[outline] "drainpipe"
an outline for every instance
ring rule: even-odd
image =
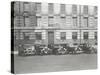
[[[81,5],[79,5],[79,26],[80,30],[79,28],[80,32],[80,45],[81,43]]]
[[[17,26],[21,27],[20,24],[20,1],[19,3],[19,25]],[[18,39],[20,42],[20,29],[18,31],[19,33],[19,37],[18,35],[19,39]],[[19,44],[20,44],[20,43],[19,42]]]
[[[20,44],[20,29],[16,29],[18,30],[18,51],[20,50],[20,46],[19,48]],[[19,23],[18,27],[20,27],[20,1],[19,3],[19,15],[18,13],[19,19]]]

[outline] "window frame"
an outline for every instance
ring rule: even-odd
[[[98,13],[98,7],[96,6],[94,6],[94,14],[97,15]]]
[[[48,19],[48,27],[54,27],[54,17],[53,16],[49,16]],[[51,20],[50,19],[52,19],[52,23]]]
[[[88,17],[84,17],[84,26],[88,27],[89,25],[89,18]],[[85,26],[85,24],[86,24],[86,25]]]
[[[60,32],[60,39],[62,40],[66,40],[66,32]]]
[[[94,39],[97,40],[98,39],[97,34],[97,32],[94,32]]]
[[[36,40],[42,40],[42,32],[35,32],[35,36]],[[39,38],[39,36],[40,36],[40,37]]]
[[[88,40],[89,38],[89,32],[83,32],[83,38],[84,40]]]
[[[24,13],[28,13],[29,12],[29,8],[27,11],[25,8],[27,3],[28,9],[29,7],[29,2],[24,2],[23,5]]]
[[[37,17],[37,26],[41,27],[39,26],[41,26],[42,18],[41,16],[37,16],[36,19]]]
[[[73,14],[77,14],[77,5],[72,5],[72,12]]]
[[[61,4],[60,7],[60,12],[61,14],[65,14],[66,12],[66,5],[65,4]]]
[[[77,24],[77,17],[73,17],[73,26],[77,26],[78,22]]]
[[[23,39],[26,40],[30,40],[30,34],[29,33],[31,32],[23,32]],[[27,35],[27,33],[28,33],[28,34]]]
[[[27,25],[26,20],[26,18],[29,18],[29,21],[30,21],[30,17],[28,16],[24,16],[24,27],[29,27],[30,23],[31,22],[29,22],[29,25]]]
[[[78,32],[72,32],[72,38],[73,40],[77,40],[78,38]]]
[[[83,10],[84,15],[88,15],[88,5],[84,5]]]
[[[37,13],[41,13],[42,8],[41,7],[41,3],[36,3],[36,11]]]
[[[53,14],[54,10],[54,4],[52,3],[48,3],[48,12],[51,14]]]

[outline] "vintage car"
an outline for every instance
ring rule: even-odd
[[[95,49],[97,48],[88,44],[83,43],[85,44],[80,44],[77,49],[78,50],[83,52],[81,53],[92,54],[90,53],[95,53],[97,49]]]
[[[68,46],[66,47],[67,51],[67,54],[75,54],[76,53],[75,48],[74,46]]]
[[[93,47],[92,45],[90,49],[92,54],[95,53],[97,53],[97,45],[93,45]]]
[[[59,47],[57,51],[59,55],[60,54],[63,55],[61,54],[66,54],[67,53],[67,49],[62,47],[63,46]]]
[[[82,54],[83,52],[82,48],[80,46],[76,46],[78,47],[75,47],[75,54]]]
[[[41,53],[39,54],[44,55],[48,55],[52,54],[52,49],[48,48],[48,46],[46,46],[41,49]]]
[[[36,50],[34,45],[26,44],[24,44],[20,46],[19,49],[19,55],[23,56],[30,55],[35,55],[36,54]]]
[[[26,48],[24,51],[24,55],[35,55],[36,53],[36,51],[35,46],[33,46]]]
[[[67,50],[64,45],[58,45],[56,44],[53,49],[53,54],[58,55],[63,55],[67,53]]]

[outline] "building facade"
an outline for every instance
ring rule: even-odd
[[[97,45],[97,19],[98,21],[97,12],[97,6],[78,5],[76,5],[61,4],[53,3],[47,3],[23,2],[12,2],[12,7],[13,5],[12,12],[13,13],[15,13],[12,16],[13,20],[12,25],[12,29],[14,29],[14,37],[15,45],[20,44],[18,43],[26,44],[24,43],[33,44],[42,44],[46,45],[51,44],[62,44],[77,45],[81,43],[87,43],[93,45]]]

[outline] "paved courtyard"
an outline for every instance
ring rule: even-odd
[[[97,67],[97,55],[95,54],[81,54],[77,55],[53,55],[37,56],[29,56],[23,57],[16,55],[15,56],[15,60],[14,58],[15,62],[14,61],[15,65],[15,72],[18,73],[23,73],[38,72],[47,72],[51,71],[49,72],[58,71],[64,71],[75,70],[79,70],[92,69],[96,69]]]

